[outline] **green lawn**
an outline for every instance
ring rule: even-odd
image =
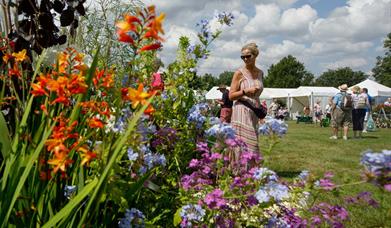
[[[379,131],[363,134],[364,138],[360,140],[355,140],[351,139],[353,132],[349,132],[349,140],[345,141],[341,139],[335,140],[330,140],[331,128],[322,128],[313,124],[296,123],[292,121],[288,121],[288,133],[274,149],[267,159],[267,166],[278,173],[282,177],[289,178],[298,174],[302,170],[306,169],[315,174],[320,175],[327,171],[332,171],[335,175],[335,183],[340,184],[361,181],[362,166],[360,164],[361,153],[369,148],[379,153],[383,149],[391,150],[391,129],[377,129]],[[331,194],[322,196],[322,200],[332,203],[344,204],[343,196],[354,195],[360,192],[369,191],[373,193],[376,200],[381,202],[381,206],[375,209],[367,206],[362,207],[354,206],[347,206],[351,216],[347,227],[391,227],[391,193],[384,193],[369,183],[358,185],[340,187],[339,196]]]

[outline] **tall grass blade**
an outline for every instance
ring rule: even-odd
[[[3,159],[7,158],[10,152],[11,148],[11,141],[9,135],[9,133],[5,118],[4,117],[2,112],[0,112],[0,148],[2,155]]]
[[[34,164],[37,160],[39,155],[42,150],[47,139],[50,135],[52,131],[55,124],[54,122],[53,124],[43,137],[42,140],[33,153],[28,159],[28,162],[21,177],[19,178],[18,183],[18,184],[13,192],[13,196],[10,204],[8,208],[9,208],[5,217],[4,218],[0,218],[3,222],[2,227],[5,227],[16,201],[19,196],[22,189],[25,183]],[[16,167],[14,168],[18,168],[20,167]]]
[[[46,223],[44,224],[42,228],[53,227],[55,227],[57,223],[63,219],[68,217],[70,213],[74,210],[75,207],[79,206],[79,205],[88,194],[94,189],[98,182],[98,179],[94,179],[94,180],[85,186],[73,199],[69,202],[53,217]]]

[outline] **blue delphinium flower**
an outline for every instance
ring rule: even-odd
[[[209,123],[212,125],[219,124],[221,123],[221,120],[217,117],[210,117],[209,119]]]
[[[206,121],[206,117],[205,116],[207,113],[209,108],[207,104],[205,103],[200,103],[195,105],[190,109],[190,110],[188,114],[187,120],[190,122],[195,124],[197,129],[201,129],[203,125]]]
[[[269,135],[270,133],[270,128],[268,124],[263,124],[259,127],[258,132],[259,130],[259,134],[264,135]]]
[[[277,218],[276,216],[272,216],[269,220],[267,225],[264,227],[271,228],[287,228],[291,227],[288,223],[281,218]]]
[[[254,179],[259,180],[261,180],[265,178],[271,176],[275,176],[271,179],[276,180],[276,175],[274,171],[270,170],[267,168],[261,167],[263,168],[257,168],[254,173],[253,175]]]
[[[270,198],[269,194],[268,193],[264,188],[262,188],[256,192],[255,195],[255,196],[259,203],[268,202],[269,202]]]
[[[216,124],[214,125],[206,131],[206,135],[209,136],[210,136],[223,139],[231,139],[235,138],[235,131],[231,125],[224,123],[220,123],[222,124]]]
[[[375,153],[371,150],[368,150],[363,153],[361,160],[361,164],[362,164],[370,171],[375,173],[383,170],[384,171],[391,171],[391,150],[384,150],[380,153]]]
[[[203,19],[198,23],[195,25],[200,27],[200,34],[206,39],[208,39],[210,37],[211,33],[210,29],[209,20],[205,19]]]
[[[69,186],[70,185],[66,185],[64,188],[64,196],[69,199],[71,199],[73,197],[77,190],[77,186],[73,185]]]
[[[203,219],[205,215],[206,214],[204,209],[199,205],[195,204],[189,204],[184,206],[183,206],[181,212],[180,210],[180,215],[182,219],[181,227],[191,227],[193,222],[197,223],[203,221]]]
[[[288,129],[288,125],[283,121],[272,118],[265,118],[265,123],[263,124],[259,127],[258,132],[262,135],[267,135],[274,134],[279,136],[280,137],[281,137],[286,134]]]
[[[282,184],[280,184],[274,181],[269,181],[265,186],[261,187],[257,193],[256,192],[255,196],[260,203],[265,202],[269,202],[270,198],[274,198],[275,201],[280,201],[285,198],[289,197],[288,187]]]
[[[303,170],[299,175],[298,177],[302,180],[306,180],[309,175],[309,171],[307,170]]]
[[[128,148],[127,152],[128,158],[130,161],[136,161],[139,155],[137,154],[139,153],[133,152],[135,151],[131,148]]]
[[[187,48],[186,52],[189,54],[192,54],[194,51],[196,47],[195,45],[189,45]]]
[[[273,197],[276,201],[280,201],[283,199],[288,197],[289,195],[288,191],[288,187],[284,185],[274,182],[269,182],[266,186],[271,197]]]
[[[144,224],[145,217],[143,213],[137,209],[135,208],[131,208],[130,210],[126,208],[125,217],[119,220],[118,227],[120,228],[124,228],[135,227],[133,228],[145,227],[145,222]]]
[[[215,11],[215,18],[217,18],[217,20],[218,20],[220,24],[225,24],[229,26],[233,25],[233,21],[234,17],[232,13],[229,12],[229,13],[222,11],[224,12],[219,12]]]

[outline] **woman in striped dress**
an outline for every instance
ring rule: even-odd
[[[257,45],[253,43],[251,43],[244,46],[241,51],[241,57],[245,64],[246,65],[235,72],[231,84],[229,96],[230,99],[235,101],[233,107],[233,111],[231,121],[232,126],[236,131],[236,136],[246,143],[250,151],[259,153],[258,142],[258,122],[259,120],[253,111],[241,103],[240,100],[246,100],[254,106],[259,108],[261,104],[260,103],[259,97],[263,90],[263,72],[254,65],[259,52]],[[239,155],[235,155],[236,159]]]

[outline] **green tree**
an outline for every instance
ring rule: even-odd
[[[300,62],[294,57],[290,55],[282,59],[276,64],[272,64],[268,71],[268,75],[265,79],[264,83],[266,87],[277,88],[295,88],[306,85],[311,85],[314,78],[313,74],[306,70],[304,65]]]
[[[373,75],[378,82],[390,87],[391,87],[391,33],[389,33],[384,43],[383,47],[386,49],[385,56],[383,57],[378,56],[376,66],[372,69]]]
[[[354,85],[366,79],[367,77],[364,72],[360,71],[354,71],[350,68],[349,67],[345,67],[343,68],[339,68],[334,70],[330,69],[327,71],[321,74],[315,81],[315,85],[318,86],[328,86],[337,87],[342,84],[346,84],[345,83],[349,86]]]
[[[195,76],[191,82],[189,84],[190,87],[195,90],[209,90],[214,86],[218,85],[218,79],[211,74],[207,73],[202,76]]]
[[[223,84],[229,86],[230,86],[234,72],[230,71],[224,71],[224,72],[220,74],[218,80],[217,79],[218,85],[220,84]]]

